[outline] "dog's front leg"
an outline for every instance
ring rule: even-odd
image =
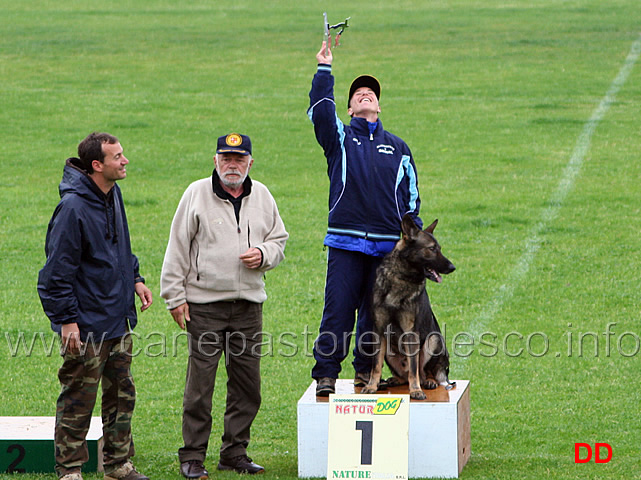
[[[426,399],[426,394],[422,390],[420,385],[419,376],[419,369],[418,352],[409,358],[409,390],[411,398],[417,400],[422,400]]]
[[[366,394],[373,394],[377,392],[382,374],[382,370],[387,346],[387,341],[384,335],[380,336],[379,349],[376,356],[375,364],[370,373],[370,378],[368,384],[362,388],[361,393]]]
[[[407,332],[403,334],[406,338],[404,341],[404,354],[407,355],[409,366],[408,373],[409,391],[411,399],[419,400],[423,400],[427,397],[420,387],[419,367],[420,345],[418,334],[414,332]]]
[[[431,332],[428,336],[423,346],[421,354],[420,373],[422,376],[421,384],[422,388],[430,390],[436,388],[440,385],[449,385],[449,380],[447,374],[449,367],[449,356],[442,336],[440,332]]]

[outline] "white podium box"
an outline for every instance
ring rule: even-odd
[[[427,400],[419,401],[411,400],[409,416],[409,446],[408,473],[410,478],[457,478],[471,456],[470,404],[469,381],[456,379],[456,386],[449,391],[442,387],[432,390],[424,390],[427,396]],[[298,476],[303,478],[314,477],[327,477],[328,430],[329,410],[328,398],[315,397],[316,384],[314,380],[300,399],[297,406],[298,424]],[[338,379],[336,385],[336,394],[360,393],[360,388],[354,388],[352,380],[344,380]],[[406,385],[378,392],[377,396],[405,394],[409,393]]]
[[[38,416],[34,417],[18,416],[14,417],[2,416],[0,420],[0,473],[18,473],[37,472],[53,474],[55,463],[54,455],[55,451],[54,442],[55,417]],[[102,417],[92,417],[90,427],[86,439],[89,452],[89,461],[83,465],[83,471],[103,471],[102,438]]]

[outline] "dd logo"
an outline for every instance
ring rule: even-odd
[[[612,458],[612,454],[613,454],[611,446],[607,443],[595,443],[594,450],[595,453],[594,458],[595,458],[594,463],[608,463]],[[587,463],[591,460],[593,451],[590,445],[586,443],[575,443],[575,463]],[[602,448],[607,449],[607,458],[601,458],[600,453]],[[585,458],[581,458],[581,449],[587,450]]]

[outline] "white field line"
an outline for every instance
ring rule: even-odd
[[[463,330],[468,333],[474,338],[478,338],[483,332],[481,330],[487,327],[502,308],[512,297],[516,288],[522,281],[529,269],[541,244],[541,233],[557,217],[565,199],[574,186],[575,180],[581,169],[587,153],[590,147],[592,135],[614,101],[617,94],[627,79],[630,72],[641,54],[641,36],[633,43],[622,67],[603,98],[583,128],[569,161],[565,168],[556,190],[549,199],[549,204],[541,213],[541,218],[533,227],[526,242],[523,254],[509,276],[506,283],[502,285],[488,303],[476,321]]]

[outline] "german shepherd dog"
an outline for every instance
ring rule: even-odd
[[[449,381],[449,355],[425,288],[427,279],[439,283],[443,280],[441,275],[453,272],[456,268],[441,252],[440,246],[433,234],[438,221],[436,220],[424,230],[420,229],[408,214],[402,218],[402,237],[391,252],[385,257],[377,270],[375,284],[373,288],[373,304],[374,326],[378,343],[369,382],[360,393],[375,393],[380,385],[384,360],[394,375],[388,382],[389,386],[409,383],[410,398],[420,400],[427,398],[422,388],[433,389],[440,385],[452,385]]]

